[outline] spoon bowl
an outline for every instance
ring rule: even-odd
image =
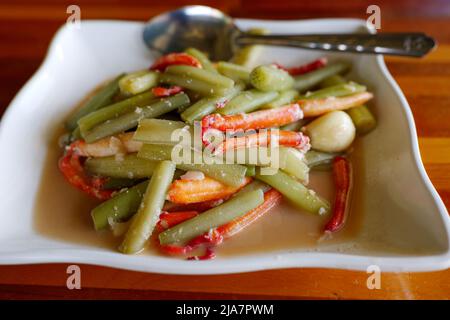
[[[232,19],[219,10],[205,6],[189,6],[154,17],[146,24],[143,35],[144,41],[149,48],[163,54],[182,51],[189,47],[193,47],[208,53],[211,58],[215,60],[228,60],[232,56],[234,49],[232,43],[232,39],[240,32],[234,23]]]
[[[238,46],[258,44],[294,47],[306,49],[329,51],[376,54],[394,55],[414,57],[422,57],[435,47],[436,43],[434,39],[422,33],[338,34],[277,35],[257,35],[243,32],[234,24],[233,19],[216,9],[210,7],[197,5],[183,7],[175,11],[164,13],[151,19],[144,28],[143,39],[146,45],[151,49],[163,54],[182,51],[189,47],[193,47],[207,53],[212,60],[229,60]]]

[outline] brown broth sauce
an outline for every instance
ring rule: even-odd
[[[49,149],[35,203],[35,219],[34,224],[37,231],[46,236],[67,242],[88,245],[115,250],[121,242],[121,237],[114,237],[110,231],[95,232],[89,212],[100,202],[76,189],[67,183],[58,169],[57,164],[62,152],[58,147],[57,138],[63,132],[60,130],[56,136],[49,143]],[[281,205],[232,238],[227,240],[218,248],[217,253],[221,256],[241,255],[245,254],[297,249],[315,249],[324,244],[334,244],[354,240],[360,228],[362,215],[357,211],[351,209],[345,228],[336,234],[330,239],[323,239],[322,234],[323,227],[329,217],[324,217],[300,211],[284,200]],[[334,189],[331,172],[323,171],[313,171],[310,175],[310,182],[308,187],[314,190],[323,197],[332,203],[334,195]],[[149,248],[149,252],[155,253],[155,249]]]
[[[323,237],[323,228],[330,216],[321,216],[305,212],[296,208],[286,200],[283,200],[281,204],[245,230],[224,242],[217,250],[218,254],[223,255],[242,255],[252,253],[258,253],[298,249],[314,249],[323,244],[331,244],[343,242],[355,238],[359,228],[361,216],[351,214],[348,219],[345,227],[331,238]],[[310,182],[308,187],[314,190],[324,198],[332,203],[334,196],[334,189],[331,172],[316,171],[310,173]]]
[[[100,201],[92,198],[73,187],[66,181],[58,169],[58,160],[63,152],[58,147],[57,137],[51,142],[43,170],[35,204],[35,216],[34,225],[37,231],[42,234],[49,237],[68,242],[99,247],[115,249],[118,244],[118,239],[114,238],[110,232],[97,232],[94,230],[92,220],[90,216],[90,210],[96,206]]]
[[[360,201],[354,201],[362,196],[362,188],[365,178],[358,174],[354,174],[356,178],[354,182],[354,190],[350,208],[345,227],[331,238],[324,238],[322,230],[329,216],[324,217],[300,211],[284,200],[282,204],[238,234],[227,240],[218,248],[217,253],[222,256],[238,255],[296,249],[317,249],[324,245],[329,245],[352,242],[356,239],[361,228],[363,215],[359,207]],[[45,161],[40,183],[35,201],[35,213],[34,226],[38,232],[45,236],[67,242],[116,250],[121,241],[121,237],[114,237],[110,231],[95,232],[89,211],[101,202],[84,194],[69,184],[58,170],[58,161],[62,154],[62,150],[58,146],[58,139],[64,132],[62,127],[56,130],[54,137],[48,142],[48,153]],[[334,190],[331,171],[311,171],[309,187],[331,203],[333,202]],[[358,168],[361,164],[361,144],[355,143],[352,155],[354,172],[363,172],[362,168]],[[77,108],[98,91],[102,84],[87,96],[78,104]],[[147,252],[154,254],[158,251],[153,248],[148,248]]]

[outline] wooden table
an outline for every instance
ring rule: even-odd
[[[362,272],[316,269],[289,269],[220,276],[172,276],[123,271],[115,269],[82,265],[82,290],[66,290],[67,265],[59,264],[29,266],[0,266],[0,298],[20,299],[25,298],[232,298],[257,298],[406,299],[450,299],[450,270],[430,273],[420,273],[382,274],[382,290],[368,290],[366,285],[367,274]],[[410,104],[415,117],[423,161],[431,179],[448,208],[450,204],[450,2],[443,0],[401,0],[397,1],[376,1],[381,8],[382,22],[382,31],[424,31],[435,37],[439,43],[439,48],[424,59],[387,58],[388,67],[403,90]],[[71,1],[41,0],[39,4],[30,0],[3,0],[0,7],[0,111],[4,110],[15,94],[39,66],[52,36],[67,17],[66,10]],[[256,3],[242,0],[221,1],[205,0],[196,3],[215,6],[237,17],[285,19],[313,18],[331,16],[366,18],[366,9],[373,1],[333,1],[317,0],[310,2],[293,0],[283,1],[260,0]],[[82,19],[99,18],[145,20],[154,15],[190,3],[182,0],[151,1],[145,0],[114,1],[107,5],[101,0],[78,0]]]

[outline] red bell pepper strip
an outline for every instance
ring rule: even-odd
[[[80,190],[98,199],[103,200],[110,199],[115,191],[113,190],[102,190],[107,180],[106,178],[96,177],[89,177],[85,172],[81,160],[81,155],[77,152],[78,144],[85,141],[77,140],[67,147],[67,149],[63,157],[59,161],[58,165],[60,170],[68,182]]]
[[[258,111],[246,114],[242,113],[231,115],[212,114],[205,116],[202,120],[202,127],[207,128],[213,128],[225,132],[228,130],[241,130],[258,129],[276,127],[294,122],[303,118],[303,112],[298,104],[291,104],[283,107]]]
[[[186,65],[195,67],[202,68],[201,63],[195,58],[185,53],[171,53],[166,55],[165,55],[156,60],[150,68],[152,70],[157,70],[163,72],[168,66],[173,65]]]
[[[328,233],[335,232],[339,230],[344,226],[346,218],[346,214],[348,207],[349,197],[352,177],[351,176],[351,167],[350,162],[345,158],[340,156],[336,156],[333,161],[333,175],[336,188],[336,192],[333,209],[333,214],[331,218],[325,226],[324,231]]]
[[[157,97],[166,97],[174,95],[181,92],[184,89],[178,86],[173,86],[168,88],[162,87],[155,87],[151,89],[153,94]]]
[[[350,95],[342,97],[327,98],[317,99],[303,99],[297,101],[301,108],[305,117],[316,117],[332,111],[341,110],[346,110],[358,106],[362,105],[373,98],[373,94],[369,92],[361,92]]]
[[[327,63],[327,58],[323,57],[323,58],[318,59],[304,65],[288,68],[282,66],[278,64],[276,64],[279,68],[284,70],[288,72],[290,75],[294,76],[304,74],[315,70],[324,67]]]

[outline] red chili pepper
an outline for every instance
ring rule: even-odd
[[[333,159],[333,175],[336,188],[336,192],[333,209],[333,214],[331,218],[325,226],[324,231],[327,232],[335,232],[339,230],[344,226],[346,217],[346,212],[348,208],[349,195],[350,191],[351,183],[351,167],[350,163],[347,159],[343,157],[338,156]]]
[[[163,72],[168,66],[173,65],[186,65],[200,68],[202,67],[200,62],[195,58],[185,53],[171,53],[166,55],[165,55],[156,60],[150,68],[152,70],[157,70]]]
[[[160,215],[160,219],[157,224],[156,229],[158,234],[163,231],[172,227],[182,222],[194,217],[199,214],[194,211],[186,211],[184,212],[173,212],[171,213],[165,212]],[[191,241],[184,246],[172,245],[160,245],[157,236],[156,238],[156,242],[161,252],[171,255],[186,255],[191,252],[197,248],[201,245],[207,243],[207,241]],[[207,250],[205,255],[199,256],[188,257],[187,260],[202,260],[214,258],[214,253]]]
[[[182,88],[178,86],[173,86],[169,88],[161,87],[156,87],[152,88],[152,93],[157,97],[166,97],[174,95],[178,93],[182,92],[183,88]]]
[[[212,247],[207,247],[205,248],[205,252],[204,254],[200,256],[196,256],[188,257],[187,260],[207,260],[214,259],[216,256],[214,251]]]
[[[318,59],[304,65],[299,66],[295,67],[287,68],[279,64],[275,64],[277,67],[286,71],[292,76],[299,75],[310,72],[323,67],[327,64],[327,58],[323,57],[323,58]]]
[[[92,196],[101,200],[105,200],[110,199],[115,190],[102,190],[103,186],[107,180],[106,178],[96,177],[90,177],[85,174],[83,166],[81,162],[81,155],[76,150],[79,143],[84,143],[83,141],[77,140],[68,147],[64,156],[60,159],[58,164],[60,170],[68,182],[80,190]]]
[[[171,212],[173,213],[165,212],[161,213],[160,218],[156,226],[156,230],[158,234],[165,230],[170,228],[182,222],[190,219],[198,215],[198,212],[194,211],[186,211],[182,212]],[[168,245],[161,246],[157,237],[156,238],[156,242],[161,252],[170,255],[186,255],[195,249],[198,246],[194,246],[189,243],[186,246]],[[190,260],[203,260],[208,258],[208,256],[214,257],[213,254],[207,252],[204,256],[194,257],[190,257],[186,259]]]
[[[194,249],[188,246],[167,245],[162,246],[160,245],[159,245],[159,250],[164,253],[170,255],[185,255],[192,251]]]
[[[165,246],[160,246],[160,250],[164,253],[170,255],[186,255],[193,251],[197,247],[188,246],[190,245],[185,246],[167,245]],[[186,260],[207,260],[215,258],[215,253],[212,247],[205,247],[205,252],[203,255],[193,256],[187,257]]]

